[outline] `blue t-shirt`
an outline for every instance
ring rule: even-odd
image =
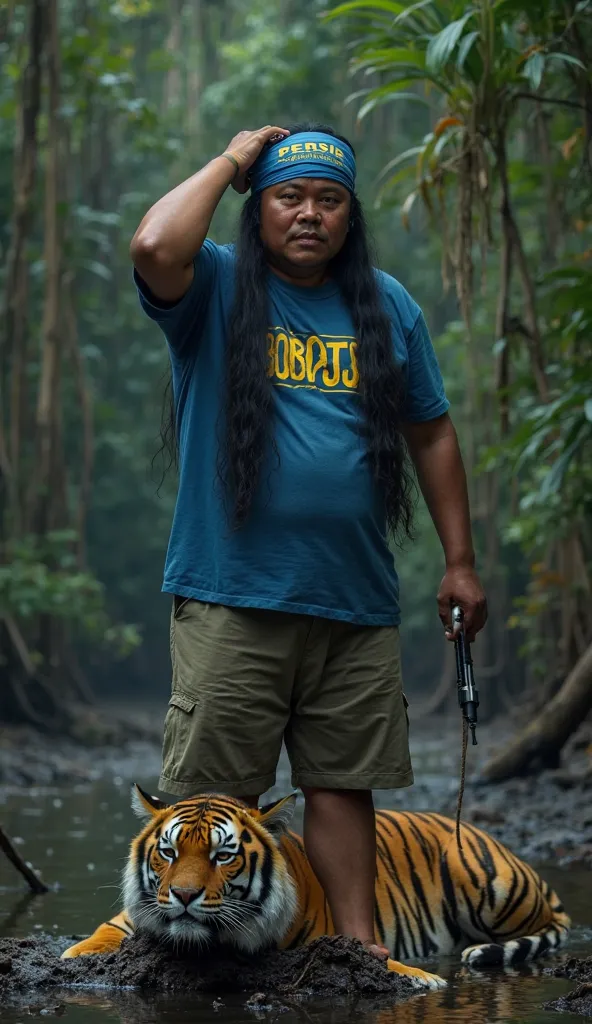
[[[224,406],[226,336],[234,282],[234,246],[219,246],[207,239],[195,259],[193,284],[179,302],[166,309],[157,305],[139,276],[135,277],[144,311],[161,326],[169,345],[179,446],[180,479],[162,589],[167,593],[230,606],[281,610],[368,625],[399,624],[398,580],[387,539],[383,496],[374,481],[361,430],[361,412],[353,321],[335,282],[316,287],[295,286],[269,272],[269,367],[273,384],[273,428],[279,460],[270,453],[247,523],[238,530],[231,528],[223,505],[217,467],[221,412]],[[396,280],[377,270],[380,290],[391,321],[395,356],[407,373],[405,419],[418,422],[437,418],[449,408],[437,362],[420,308]]]

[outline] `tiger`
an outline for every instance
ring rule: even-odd
[[[135,785],[132,791],[132,808],[146,823],[131,843],[123,881],[124,909],[84,939],[64,950],[63,959],[115,951],[136,931],[198,947],[221,942],[251,954],[273,947],[287,949],[305,945],[322,935],[335,934],[326,898],[306,856],[302,839],[290,829],[297,793],[255,810],[235,798],[218,795],[200,795],[169,805]],[[416,989],[439,989],[447,984],[441,977],[400,961],[460,952],[462,962],[472,968],[519,964],[560,948],[568,938],[571,923],[557,895],[535,871],[487,833],[468,823],[461,824],[459,847],[453,821],[435,812],[376,811],[377,872],[375,894],[375,931],[379,942],[389,950],[386,968],[409,978]]]

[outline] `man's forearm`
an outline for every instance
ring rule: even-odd
[[[141,258],[149,257],[165,265],[182,265],[189,264],[204,242],[215,210],[220,200],[236,173],[236,169],[226,157],[219,156],[212,160],[202,169],[168,193],[152,206],[142,220],[132,240],[130,250],[132,258],[141,271]]]
[[[203,245],[215,210],[223,194],[231,182],[235,191],[245,195],[249,187],[247,173],[265,145],[272,139],[285,137],[289,130],[268,125],[257,131],[241,131],[234,138],[223,154],[215,158],[201,170],[159,200],[144,217],[131,242],[130,253],[136,269],[155,297],[165,301],[178,301],[192,285],[194,269],[193,259]]]
[[[409,424],[404,433],[415,465],[420,486],[443,548],[447,566],[473,566],[475,561],[471,527],[466,475],[455,429],[449,417],[445,416],[431,423],[423,424]]]

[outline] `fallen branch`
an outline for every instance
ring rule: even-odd
[[[31,867],[28,866],[17,851],[0,825],[0,848],[6,855],[16,868],[23,876],[28,883],[31,891],[37,894],[48,892],[49,888],[38,876]]]
[[[557,693],[540,711],[525,729],[521,731],[501,753],[493,758],[483,767],[482,778],[489,782],[499,782],[524,773],[537,761],[547,764],[555,760],[568,738],[584,720],[592,708],[592,644],[590,644],[578,661]]]

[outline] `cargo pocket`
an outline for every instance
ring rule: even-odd
[[[173,697],[185,702],[173,706],[183,709],[189,700],[193,699],[194,703],[200,700],[200,692],[201,674],[199,670],[200,658],[201,610],[203,606],[193,599],[174,595],[170,623],[170,646],[172,673],[172,682],[171,691]]]
[[[181,692],[174,692],[169,701],[169,707],[176,707],[188,713],[191,713],[197,704],[196,698],[191,695]]]
[[[175,689],[170,698],[164,726],[162,765],[162,775],[171,780],[181,782],[191,782],[198,775],[197,755],[194,734],[196,725],[195,720],[195,709],[198,702],[195,696]]]

